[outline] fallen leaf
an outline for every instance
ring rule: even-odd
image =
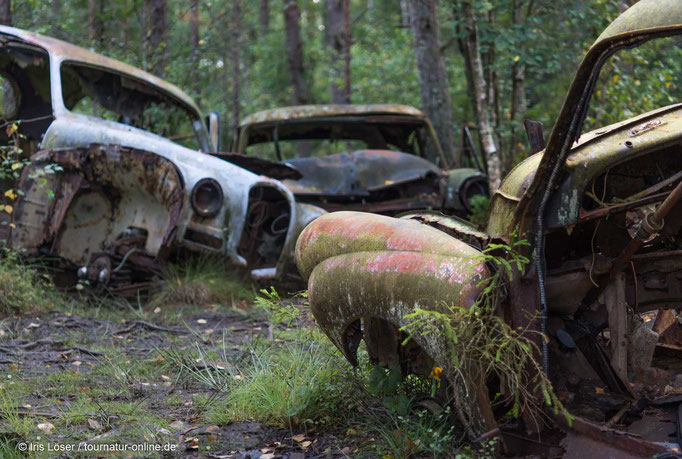
[[[605,394],[605,392],[603,388],[596,386],[595,387],[595,393],[598,394]]]
[[[292,437],[293,440],[300,443],[306,439],[305,435],[301,434],[300,435],[296,435]]]
[[[11,371],[17,371],[19,369],[19,365],[15,363],[12,363],[8,365],[8,369]]]
[[[311,441],[302,441],[304,442],[300,442],[299,445],[304,450],[308,448],[312,443]]]
[[[198,437],[190,437],[184,441],[187,450],[198,450],[199,446],[199,441]]]
[[[87,420],[89,427],[93,430],[98,431],[102,430],[102,428],[101,424],[97,421],[93,419],[88,419],[88,422]]]
[[[175,430],[180,430],[184,428],[184,422],[179,420],[178,420],[171,422],[169,425],[169,427]]]
[[[37,428],[46,434],[50,434],[54,428],[54,425],[48,422],[43,422],[45,423],[38,423]]]
[[[161,308],[160,307],[156,307],[153,311],[154,314],[157,314],[161,312]]]
[[[75,366],[79,366],[83,363],[82,362],[77,360],[71,363],[71,364]]]

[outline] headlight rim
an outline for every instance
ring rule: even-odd
[[[190,197],[190,201],[193,209],[196,214],[203,218],[210,218],[215,217],[219,213],[224,201],[224,196],[222,188],[219,182],[212,178],[208,177],[200,180],[193,187]],[[217,193],[217,198],[214,204],[208,207],[202,207],[197,201],[197,194],[201,187],[205,186],[208,184],[212,185]]]

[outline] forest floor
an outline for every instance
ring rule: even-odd
[[[348,457],[356,448],[357,439],[331,428],[321,431],[302,425],[279,425],[245,419],[220,426],[221,379],[241,377],[232,362],[244,360],[244,356],[254,350],[267,348],[269,324],[262,313],[248,309],[214,305],[203,307],[173,307],[154,313],[139,309],[60,311],[21,315],[5,321],[0,346],[0,362],[3,367],[1,411],[16,413],[5,430],[13,433],[41,458],[60,453],[58,449],[74,445],[76,456],[90,452],[96,457],[104,454],[96,445],[106,439],[106,444],[127,445],[131,449],[120,455],[145,457],[153,454],[136,454],[135,445],[157,445],[173,451],[160,451],[159,456],[261,458]],[[202,374],[214,379],[217,386],[202,380]],[[280,346],[288,343],[276,337]]]
[[[5,311],[0,317],[0,457],[187,457],[288,459],[355,457],[453,457],[461,444],[446,416],[418,413],[396,404],[406,397],[377,397],[370,387],[377,382],[377,374],[366,360],[359,370],[351,368],[316,326],[303,299],[279,300],[284,306],[275,312],[259,306],[275,303],[256,299],[255,290],[241,287],[235,298],[216,302],[197,288],[197,279],[175,279],[173,294],[143,306],[112,298],[57,294],[49,287],[36,287],[37,278],[26,281],[32,303],[44,306]],[[8,292],[13,274],[0,265],[0,292]],[[202,276],[210,289],[216,276]]]

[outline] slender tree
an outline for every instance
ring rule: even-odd
[[[406,28],[410,26],[410,13],[409,9],[408,0],[400,0],[399,4],[401,13],[400,18],[400,27]]]
[[[235,140],[238,132],[240,116],[240,43],[241,39],[240,24],[240,0],[233,0],[232,21],[230,26],[232,41],[232,52],[231,56],[233,76],[232,85],[232,129]]]
[[[292,90],[291,97],[292,103],[296,105],[301,104],[305,104],[309,102],[308,90],[305,78],[303,59],[303,45],[301,40],[300,25],[300,13],[297,0],[283,0],[284,4],[283,10],[284,14],[287,62]]]
[[[198,67],[200,58],[199,44],[200,40],[199,19],[199,15],[200,11],[199,6],[199,0],[190,0],[189,20],[190,28],[190,37],[191,61],[195,71]],[[191,84],[195,94],[200,94],[200,81],[198,78],[194,78],[192,84]]]
[[[525,89],[525,76],[526,68],[524,63],[519,56],[515,56],[512,61],[511,75],[512,79],[512,88],[510,112],[511,125],[510,128],[510,148],[509,154],[505,155],[503,159],[503,172],[508,172],[513,166],[520,152],[525,144],[523,141],[523,133],[522,124],[526,115],[527,107]],[[526,10],[523,0],[513,0],[512,4],[514,25],[519,27],[523,26],[527,16],[529,15],[532,2],[529,3]]]
[[[350,50],[351,44],[350,11],[350,0],[327,0],[327,23],[326,28],[328,43],[331,48],[330,71],[330,76],[331,98],[333,103],[347,104],[351,102],[351,72],[350,68],[351,60]]]
[[[414,45],[418,70],[422,108],[426,114],[431,120],[447,158],[454,160],[455,165],[459,165],[460,159],[455,149],[452,115],[452,108],[449,90],[449,84],[441,49],[436,0],[410,0],[410,12],[411,22],[414,38]],[[436,152],[430,152],[430,155],[434,156]]]
[[[12,15],[11,0],[0,0],[0,24],[5,25],[12,26]]]
[[[144,0],[145,14],[145,51],[147,67],[151,72],[159,76],[164,76],[168,58],[168,5],[167,0]]]
[[[88,38],[91,46],[97,49],[101,49],[104,41],[104,22],[102,19],[102,15],[104,7],[104,0],[88,0]]]
[[[480,142],[485,156],[488,168],[489,184],[491,192],[496,191],[501,182],[502,165],[494,137],[491,121],[491,106],[485,76],[484,65],[480,47],[477,23],[473,5],[471,0],[461,0],[459,7],[459,13],[462,17],[463,37],[460,41],[460,47],[465,63],[468,89],[478,126]]]
[[[259,19],[260,26],[261,28],[262,34],[266,34],[268,32],[270,19],[269,14],[269,0],[260,0]]]

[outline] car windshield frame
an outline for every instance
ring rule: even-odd
[[[429,138],[433,143],[437,140],[432,134],[429,124],[425,119],[409,115],[354,114],[352,115],[335,115],[307,118],[274,120],[247,125],[242,128],[238,147],[238,151],[248,155],[248,148],[258,144],[274,143],[275,155],[279,161],[285,161],[292,158],[283,158],[278,147],[280,142],[313,140],[328,141],[361,141],[368,145],[364,149],[392,149],[397,146],[398,151],[426,158],[426,144]],[[399,146],[395,141],[400,135],[395,135],[387,139],[384,134],[394,126],[398,126],[408,133],[405,140]],[[379,137],[376,139],[384,144],[381,148],[373,148],[369,140],[368,130],[374,127]],[[353,132],[356,126],[358,130],[364,130],[364,134],[360,132]],[[314,132],[315,125],[319,125],[319,132]],[[434,148],[438,152],[439,144]]]
[[[76,59],[64,58],[57,63],[57,74],[53,77],[58,78],[59,97],[62,108],[72,115],[88,117],[99,121],[115,123],[124,126],[140,130],[144,132],[159,136],[181,146],[198,151],[205,152],[210,152],[208,137],[201,115],[192,107],[184,103],[157,85],[152,84],[133,75],[103,66]],[[63,79],[63,73],[69,66],[93,69],[117,77],[122,81],[127,80],[133,83],[130,89],[151,98],[155,98],[167,104],[172,104],[187,115],[187,120],[192,129],[197,148],[185,146],[176,139],[161,134],[142,126],[138,126],[121,121],[107,119],[93,114],[80,113],[72,110],[78,102],[69,109],[65,96],[65,83]],[[140,88],[149,89],[141,92]]]

